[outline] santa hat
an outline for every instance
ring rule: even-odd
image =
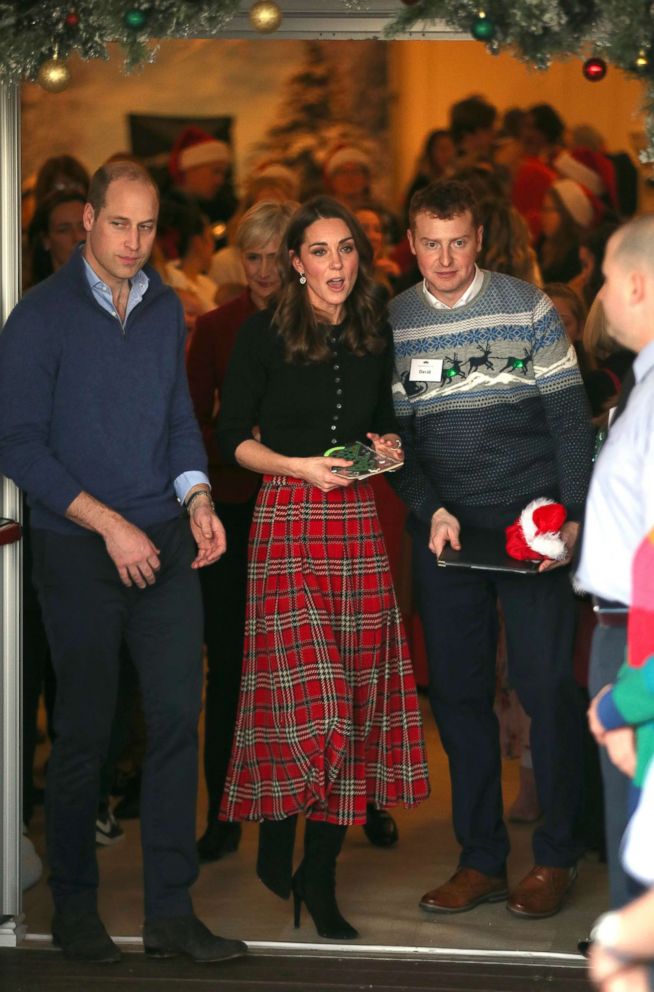
[[[180,181],[182,173],[193,167],[218,162],[229,163],[231,156],[229,147],[226,143],[215,138],[197,126],[191,125],[186,128],[180,133],[171,151],[168,165],[170,173],[176,181]]]
[[[582,228],[590,228],[600,216],[601,210],[600,204],[592,194],[576,181],[566,178],[554,182],[550,188],[557,194],[563,205],[577,225]]]
[[[567,513],[563,505],[547,498],[537,498],[528,504],[513,524],[506,528],[506,551],[512,557],[519,560],[529,560],[550,559],[560,561],[567,557],[567,547],[560,534],[561,528],[567,517]]]
[[[283,163],[275,160],[268,160],[261,163],[254,168],[248,180],[249,185],[260,187],[265,185],[265,181],[269,180],[274,184],[284,187],[287,191],[289,199],[294,200],[298,198],[299,190],[299,180],[295,173]]]
[[[324,173],[327,178],[331,177],[338,169],[347,164],[354,163],[363,166],[369,173],[371,170],[371,163],[369,157],[359,148],[353,145],[343,144],[334,149],[326,159],[324,163]]]
[[[597,197],[606,197],[615,209],[617,205],[617,192],[614,166],[607,156],[597,151],[584,147],[576,147],[569,151],[562,151],[554,161],[554,166],[561,175],[576,181]]]

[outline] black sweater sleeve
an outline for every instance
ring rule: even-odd
[[[297,457],[321,454],[329,448],[355,441],[365,442],[367,433],[373,431],[381,434],[396,431],[391,389],[392,357],[389,328],[383,328],[387,347],[380,353],[357,356],[346,347],[337,329],[329,332],[329,359],[319,362],[294,363],[286,360],[283,343],[271,321],[271,314],[262,312],[251,317],[240,330],[230,361],[221,396],[221,407],[218,424],[218,443],[224,460],[234,461],[234,452],[242,442],[252,437],[252,427],[259,426],[262,443],[277,453]]]

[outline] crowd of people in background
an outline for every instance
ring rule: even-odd
[[[475,94],[451,106],[447,125],[428,133],[408,189],[378,197],[381,164],[354,143],[324,150],[324,197],[307,201],[302,178],[282,159],[258,162],[232,194],[233,153],[228,145],[194,125],[184,129],[171,149],[150,264],[180,301],[186,329],[184,350],[191,398],[206,449],[212,496],[227,532],[227,554],[201,570],[207,667],[204,765],[209,797],[208,819],[196,849],[201,863],[217,860],[239,847],[241,819],[263,820],[257,872],[272,890],[306,904],[320,934],[345,940],[358,935],[325,892],[324,875],[333,874],[347,824],[360,823],[372,844],[391,847],[399,837],[387,805],[418,803],[428,792],[415,697],[405,666],[425,649],[408,626],[406,643],[387,565],[379,565],[376,501],[394,578],[404,566],[393,534],[413,519],[415,596],[465,618],[463,590],[449,601],[451,584],[433,566],[433,551],[459,539],[458,520],[506,525],[521,487],[494,494],[501,513],[466,488],[475,471],[436,496],[428,465],[445,466],[446,455],[416,432],[410,358],[400,359],[403,337],[433,319],[453,340],[452,379],[492,365],[493,348],[503,349],[501,327],[469,344],[468,304],[440,284],[427,256],[432,244],[475,292],[493,293],[493,307],[474,318],[487,323],[517,304],[527,327],[542,326],[552,351],[540,354],[538,412],[548,427],[539,434],[539,457],[559,467],[541,482],[557,498],[567,491],[571,525],[581,518],[591,463],[623,436],[610,423],[622,395],[646,378],[651,340],[624,332],[633,314],[604,280],[643,270],[642,294],[652,293],[645,248],[654,248],[649,227],[622,227],[638,211],[637,172],[627,153],[610,151],[590,123],[572,128],[546,103],[499,113],[486,99]],[[592,975],[604,992],[620,992],[619,975],[627,970],[637,990],[646,989],[654,940],[651,857],[642,855],[642,839],[652,827],[653,772],[638,762],[637,783],[615,825],[615,791],[604,750],[617,728],[638,727],[638,755],[651,727],[653,634],[651,519],[644,519],[633,594],[606,589],[582,556],[582,590],[573,598],[567,570],[547,579],[559,613],[542,613],[554,623],[549,666],[556,688],[540,681],[534,695],[519,616],[523,606],[506,585],[485,586],[488,633],[465,650],[496,653],[500,721],[520,715],[511,753],[521,758],[520,791],[512,813],[517,821],[545,820],[535,837],[535,874],[508,898],[513,913],[536,918],[557,913],[571,890],[581,849],[590,845],[609,858],[612,910],[591,937]],[[357,674],[358,706],[372,708],[374,719],[356,716],[354,736],[377,726],[374,760],[363,748],[342,776],[336,743],[323,772],[335,789],[313,782],[322,815],[307,820],[304,861],[294,876],[291,870],[301,779],[311,767],[295,746],[298,719],[275,712],[286,737],[275,757],[296,775],[267,806],[254,741],[270,730],[261,714],[271,649],[265,631],[274,602],[278,664],[298,646],[292,634],[299,589],[280,589],[277,565],[320,554],[297,529],[298,519],[320,519],[324,529],[338,517],[350,521],[351,531],[338,535],[342,552],[368,534],[374,638],[385,639],[384,690],[371,689],[359,660],[347,662]],[[458,912],[507,897],[505,835],[487,677],[478,685],[479,724],[464,731],[475,747],[467,756],[459,738],[470,701],[471,677],[457,690],[442,675],[445,616],[421,606],[429,673],[422,677],[449,757],[453,786],[453,818],[463,857],[452,880],[425,894],[420,905],[429,912]],[[84,220],[90,177],[83,165],[67,154],[44,163],[23,207],[25,293],[65,267],[90,232]],[[143,711],[124,699],[135,694],[132,660],[121,644],[122,690],[101,779],[95,842],[112,844],[123,835],[108,798],[140,781]],[[30,540],[26,540],[23,817],[27,827],[39,795],[32,781],[38,696],[46,684],[50,735],[56,685],[31,573]],[[393,491],[385,478],[352,488],[338,475],[339,457],[317,461],[322,434],[307,427],[314,415],[330,424],[328,441],[342,443],[340,423],[369,437],[377,450],[402,449],[407,460]],[[616,684],[602,703],[593,702],[585,743],[574,713],[604,686],[590,671],[589,629],[631,625],[627,663],[640,672],[641,707],[631,709],[620,655],[605,681]],[[321,694],[333,660],[328,650],[310,677],[317,695],[297,690],[294,704],[313,713],[298,730],[314,741]],[[355,583],[348,608],[328,582],[315,593],[326,600],[319,625],[341,644],[347,610],[362,592]],[[348,291],[337,307],[313,247],[336,259]],[[390,405],[390,343],[381,344],[389,304],[395,336],[397,431]],[[285,373],[283,353],[322,363],[326,379]],[[341,380],[363,368],[376,384],[364,400],[354,388],[342,398]],[[639,814],[626,850],[627,874],[639,883],[626,886],[617,847],[630,812]],[[505,471],[513,483],[531,463],[517,439]],[[442,388],[433,414],[457,432],[457,411]],[[420,512],[427,495],[447,510],[430,533]],[[526,335],[511,371],[537,364]],[[324,348],[311,329],[317,313],[332,335]],[[575,684],[556,669],[566,651],[574,661]],[[602,779],[595,739],[602,753],[608,828],[602,831]],[[410,290],[423,279],[428,300],[422,313]],[[607,749],[631,779],[637,765]],[[329,696],[338,712],[344,686],[335,680]],[[271,546],[268,526],[274,516],[285,525]],[[292,424],[290,408],[307,410],[307,424]],[[292,483],[296,476],[313,485],[314,500]],[[551,743],[565,731],[565,749],[556,760]],[[218,224],[214,206],[220,191],[226,223]],[[280,677],[299,686],[291,661]],[[654,318],[649,295],[637,319]],[[338,719],[320,730],[321,739],[337,733]],[[516,430],[499,412],[502,437]],[[466,588],[465,598],[479,615],[480,601]],[[508,402],[524,403],[526,383]],[[320,633],[310,626],[303,637],[317,643]],[[138,789],[128,815],[139,815]],[[280,339],[271,343],[272,312]],[[582,777],[590,786],[580,809]],[[566,788],[556,790],[568,762]],[[385,737],[391,724],[405,736]],[[220,436],[214,429],[225,400]],[[575,778],[569,756],[579,751]],[[462,651],[459,632],[449,651]],[[469,261],[456,260],[467,244]]]

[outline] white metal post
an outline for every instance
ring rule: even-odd
[[[21,547],[19,542],[0,548],[0,585],[1,605],[0,652],[1,674],[0,719],[0,946],[15,945],[25,932],[21,922],[22,896],[20,880],[21,794],[21,773],[22,709],[21,676],[22,643],[20,619],[21,599]],[[19,298],[21,270],[20,91],[18,86],[0,84],[0,316],[2,325]],[[19,491],[10,480],[0,477],[0,515],[19,521],[21,512]]]

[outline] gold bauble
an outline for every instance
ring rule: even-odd
[[[274,0],[259,0],[250,8],[248,16],[251,24],[257,31],[264,33],[270,33],[275,31],[281,23],[283,15],[281,10]]]
[[[37,81],[42,88],[49,92],[56,93],[64,90],[68,87],[71,78],[71,74],[66,62],[57,58],[53,58],[43,62],[39,69],[37,76]]]

